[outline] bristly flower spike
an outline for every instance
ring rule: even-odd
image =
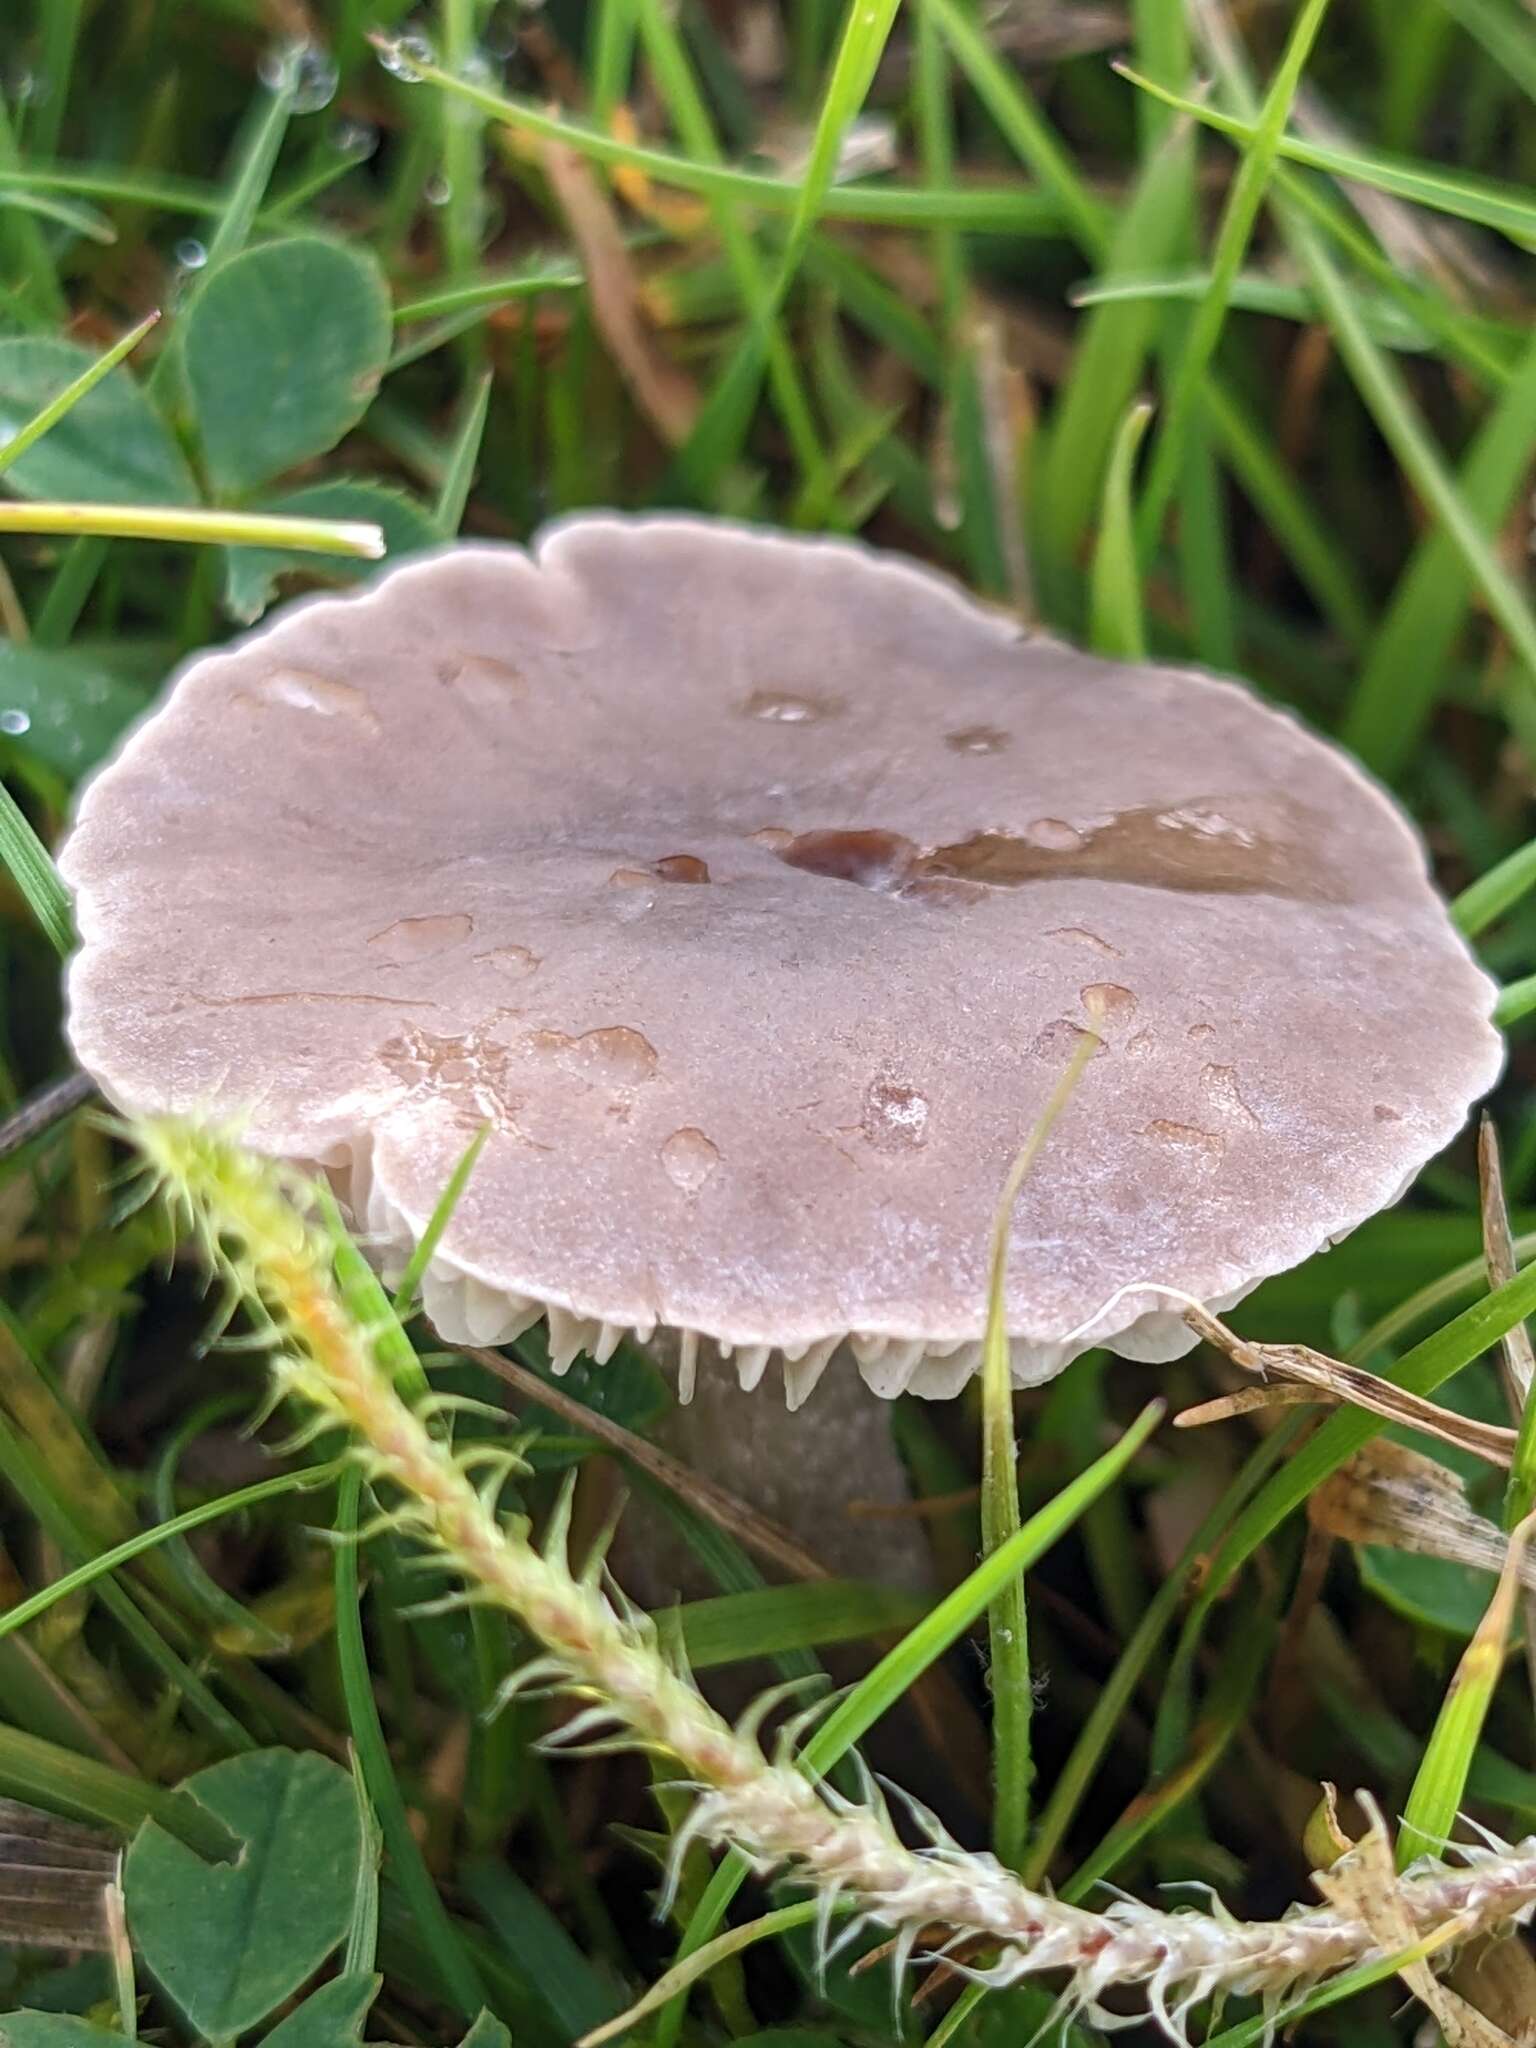
[[[560,1511],[541,1555],[518,1520],[497,1518],[459,1461],[399,1391],[336,1286],[331,1243],[314,1221],[318,1196],[298,1172],[252,1155],[215,1131],[164,1119],[137,1127],[137,1142],[171,1200],[192,1217],[209,1263],[272,1316],[276,1376],[285,1393],[351,1432],[376,1483],[399,1496],[390,1524],[408,1528],[460,1575],[466,1587],[514,1615],[544,1651],[501,1689],[507,1698],[536,1678],[591,1702],[561,1734],[564,1741],[607,1725],[629,1746],[665,1755],[700,1790],[673,1843],[666,1897],[673,1896],[683,1854],[695,1839],[737,1849],[755,1872],[780,1872],[895,1934],[903,1958],[926,1928],[950,1928],[956,1941],[982,1942],[993,1960],[982,1969],[951,1958],[950,1968],[1000,1987],[1060,1971],[1071,2008],[1107,2029],[1128,2021],[1102,2005],[1106,1994],[1136,1987],[1166,2037],[1181,2042],[1192,2008],[1226,1990],[1255,1996],[1277,2017],[1297,1992],[1382,1953],[1375,1934],[1338,1884],[1351,1865],[1363,1870],[1366,1844],[1348,1852],[1326,1876],[1332,1902],[1268,1924],[1118,1901],[1097,1913],[1030,1889],[987,1853],[966,1853],[947,1841],[921,1850],[904,1844],[881,1806],[837,1801],[788,1760],[812,1714],[793,1717],[768,1760],[756,1739],[761,1716],[731,1726],[663,1656],[655,1628],[602,1588],[570,1574]],[[1463,1939],[1528,1923],[1536,1909],[1536,1836],[1501,1853],[1475,1848],[1455,1864],[1425,1860],[1394,1880],[1393,1921],[1419,1940],[1453,1926]]]

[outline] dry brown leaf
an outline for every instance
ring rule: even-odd
[[[1434,1950],[1451,1945],[1464,1930],[1460,1921],[1449,1921],[1427,1942],[1417,1933],[1404,1903],[1387,1828],[1372,1795],[1363,1791],[1356,1796],[1369,1818],[1368,1831],[1329,1867],[1314,1873],[1313,1882],[1328,1903],[1363,1920],[1383,1952],[1390,1954],[1413,1949]],[[1450,2048],[1521,2048],[1505,2031],[1435,1976],[1426,1956],[1403,1964],[1398,1974],[1438,2023]],[[1335,1814],[1330,1814],[1333,1833],[1342,1839]]]
[[[1451,1988],[1510,2036],[1519,2048],[1536,2048],[1536,1961],[1520,1934],[1511,1934],[1475,1943],[1458,1959],[1447,1977]]]
[[[1513,1429],[1464,1417],[1397,1386],[1375,1374],[1304,1346],[1255,1343],[1240,1338],[1211,1313],[1195,1304],[1185,1311],[1185,1322],[1235,1364],[1263,1379],[1309,1387],[1328,1403],[1348,1403],[1381,1416],[1384,1420],[1431,1435],[1507,1469],[1511,1462],[1516,1434]],[[1179,1416],[1175,1423],[1188,1427],[1185,1416]]]
[[[1376,1544],[1497,1573],[1504,1567],[1509,1545],[1504,1531],[1469,1507],[1460,1478],[1433,1458],[1386,1439],[1377,1439],[1350,1458],[1309,1496],[1308,1515],[1314,1527],[1340,1540],[1361,1544]],[[1521,1584],[1536,1591],[1536,1558],[1526,1557],[1521,1566]]]
[[[693,382],[664,352],[647,323],[642,305],[640,284],[609,199],[587,162],[566,144],[546,143],[542,155],[543,167],[575,241],[586,277],[593,316],[609,351],[638,404],[669,447],[686,440],[699,411],[699,397]]]

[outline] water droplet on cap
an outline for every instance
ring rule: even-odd
[[[1261,1121],[1241,1092],[1236,1069],[1231,1065],[1213,1064],[1204,1065],[1201,1075],[1201,1083],[1206,1096],[1221,1113],[1234,1122],[1257,1127]]]
[[[1064,1066],[1078,1050],[1083,1040],[1091,1038],[1096,1035],[1080,1024],[1063,1017],[1049,1023],[1036,1034],[1030,1048],[1033,1054],[1055,1065]],[[1101,1057],[1108,1049],[1101,1044],[1093,1057]]]
[[[1219,1164],[1225,1151],[1226,1142],[1222,1135],[1170,1120],[1158,1119],[1145,1126],[1143,1133],[1187,1156],[1204,1170],[1213,1171]]]
[[[1084,835],[1068,822],[1057,818],[1046,817],[1032,821],[1026,828],[1023,836],[1029,844],[1046,850],[1068,852],[1080,850],[1086,843]]]
[[[564,1069],[591,1083],[628,1089],[651,1079],[659,1060],[654,1046],[643,1034],[628,1026],[604,1026],[576,1036],[552,1029],[533,1032],[530,1042],[533,1051],[556,1059]]]
[[[925,1144],[930,1111],[929,1103],[920,1091],[904,1082],[877,1077],[866,1090],[860,1128],[868,1142],[877,1150],[894,1153],[918,1148]]]
[[[983,755],[996,754],[1006,749],[1010,743],[1010,735],[1001,729],[986,725],[977,725],[945,733],[945,744],[952,750],[963,753]]]
[[[719,1148],[697,1127],[684,1127],[674,1132],[661,1146],[659,1154],[662,1164],[670,1179],[685,1193],[696,1193],[716,1170],[720,1162]]]
[[[472,934],[473,922],[467,914],[451,913],[402,919],[371,935],[367,943],[389,961],[401,964],[440,953],[462,942]]]
[[[687,853],[680,853],[662,857],[654,863],[654,871],[658,878],[669,882],[683,884],[705,884],[711,880],[710,872],[705,861],[698,857]]]
[[[1089,985],[1081,990],[1081,998],[1091,1021],[1096,1025],[1123,1023],[1135,1013],[1138,1006],[1135,994],[1129,989],[1117,984],[1104,983]]]
[[[834,713],[838,707],[834,701],[783,691],[763,689],[752,692],[744,702],[743,708],[748,716],[764,722],[799,725],[813,723]]]
[[[269,701],[326,718],[342,718],[376,733],[379,729],[379,722],[365,691],[356,686],[310,672],[297,670],[277,670],[267,677],[261,686],[262,694]]]
[[[522,975],[534,973],[542,963],[541,957],[530,949],[518,944],[510,943],[495,947],[474,956],[477,963],[484,963],[504,972]]]

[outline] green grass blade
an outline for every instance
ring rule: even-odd
[[[1088,308],[1134,301],[1200,304],[1212,287],[1212,272],[1208,270],[1154,271],[1142,269],[1122,273],[1111,270],[1074,288],[1070,300],[1075,307]],[[1241,273],[1231,281],[1228,293],[1228,309],[1253,312],[1305,324],[1315,321],[1318,309],[1307,293],[1299,286],[1257,271]],[[1361,298],[1361,314],[1374,338],[1386,346],[1405,352],[1421,353],[1433,350],[1435,337],[1395,301],[1379,297]]]
[[[130,353],[158,322],[160,315],[156,310],[148,315],[67,386],[9,439],[0,445],[0,474],[21,456],[57,423],[65,414]]]
[[[787,377],[790,358],[774,327],[808,247],[836,173],[844,133],[863,105],[892,27],[900,0],[850,0],[845,26],[813,134],[807,164],[778,266],[769,285],[748,298],[753,324],[711,394],[678,461],[682,468],[698,468],[700,449],[707,449],[706,472],[719,473],[736,459],[756,399],[758,383],[765,369],[776,377],[786,426],[795,440],[807,492],[827,494],[827,463],[821,456],[807,401],[800,395],[798,374]],[[648,0],[639,0],[654,58],[656,32]],[[745,284],[751,267],[743,263],[744,251],[734,259],[739,279]],[[697,136],[699,116],[696,109],[689,117]]]
[[[242,149],[229,184],[218,222],[207,246],[207,263],[210,268],[244,248],[251,232],[294,109],[298,86],[298,50],[294,50],[280,66],[266,106],[258,104],[249,120]]]
[[[817,119],[774,288],[774,304],[781,304],[795,275],[835,179],[843,137],[863,107],[895,21],[900,0],[849,0],[843,31]]]
[[[464,2018],[472,2018],[485,2003],[485,1986],[444,1905],[415,1836],[385,1739],[369,1671],[362,1623],[358,1533],[363,1477],[354,1466],[343,1474],[338,1508],[335,1565],[336,1645],[351,1734],[367,1792],[380,1826],[393,1875],[409,1904],[420,1939]]]
[[[1135,541],[1131,492],[1136,455],[1154,411],[1149,403],[1137,402],[1125,414],[1115,440],[1106,479],[1099,533],[1092,564],[1090,610],[1090,644],[1101,654],[1131,662],[1146,658],[1146,636],[1142,617],[1140,571]]]
[[[1451,914],[1459,929],[1468,938],[1475,937],[1517,905],[1536,885],[1536,839],[1532,839],[1460,893],[1451,904]]]
[[[673,468],[699,495],[709,495],[735,460],[756,402],[759,380],[765,372],[803,482],[813,482],[825,469],[825,454],[796,358],[780,323],[776,298],[762,256],[732,197],[717,192],[711,199],[716,228],[751,324],[746,337],[715,383],[686,442],[677,452]],[[635,0],[641,41],[671,121],[692,159],[720,166],[722,151],[682,39],[663,0]]]
[[[723,163],[716,148],[702,156],[684,135],[685,155],[629,142],[450,75],[431,63],[420,64],[420,76],[442,90],[469,98],[496,119],[541,139],[566,143],[593,162],[636,170],[665,186],[775,214],[793,214],[800,204],[801,182],[741,170]],[[893,227],[925,228],[946,223],[966,232],[1051,236],[1061,231],[1062,208],[1051,194],[1005,186],[944,189],[852,183],[832,186],[825,194],[820,217]]]
[[[433,521],[445,540],[452,539],[459,531],[473,481],[486,423],[493,378],[487,373],[480,377],[469,394],[451,446],[443,480],[433,511]]]
[[[1111,215],[1082,180],[1065,148],[1014,70],[999,56],[976,19],[954,0],[925,0],[953,56],[1017,156],[1034,171],[1082,249],[1096,256],[1107,246]]]
[[[1361,396],[1402,467],[1438,521],[1446,541],[1465,566],[1488,609],[1510,639],[1518,670],[1508,689],[1520,697],[1510,714],[1526,722],[1536,713],[1536,614],[1513,576],[1506,569],[1431,438],[1400,375],[1364,329],[1348,282],[1314,236],[1303,230],[1302,255],[1340,351]]]
[[[1212,260],[1210,289],[1200,300],[1180,350],[1178,367],[1150,458],[1147,479],[1137,515],[1137,541],[1144,562],[1155,545],[1179,479],[1187,434],[1224,326],[1232,284],[1240,270],[1263,203],[1280,142],[1303,71],[1323,21],[1330,0],[1305,0],[1295,19],[1224,208]]]
[[[149,1550],[206,1524],[286,1495],[321,1488],[339,1476],[343,1466],[337,1463],[295,1471],[258,1482],[181,1513],[140,1532],[59,1577],[44,1588],[0,1613],[0,1639],[44,1614],[59,1601],[97,1582]]]
[[[1223,1645],[1218,1673],[1206,1699],[1188,1752],[1155,1777],[1062,1888],[1061,1895],[1068,1903],[1080,1904],[1173,1813],[1186,1804],[1209,1778],[1250,1714],[1255,1695],[1268,1667],[1276,1630],[1276,1595],[1256,1599],[1241,1613],[1228,1642]]]
[[[1095,307],[1079,327],[1071,361],[1044,439],[1034,500],[1037,538],[1043,575],[1074,576],[1078,554],[1102,492],[1103,478],[1119,422],[1132,402],[1159,327],[1159,311],[1151,302],[1124,302]],[[1144,164],[1104,253],[1104,265],[1113,274],[1135,264],[1173,259],[1187,225],[1190,134],[1186,123],[1178,131],[1167,134]],[[1056,610],[1066,610],[1058,592]]]
[[[983,1560],[1005,1551],[1021,1531],[1011,1361],[1006,1302],[1007,1254],[1015,1207],[1021,1187],[1101,1041],[1087,1031],[1081,1035],[1061,1077],[1055,1085],[1005,1181],[994,1222],[990,1257],[988,1307],[982,1363],[983,1421],[981,1500]],[[988,1608],[995,1792],[993,1822],[993,1851],[1010,1869],[1021,1866],[1027,1845],[1034,1766],[1032,1751],[1033,1686],[1030,1666],[1026,1596],[1022,1569],[1003,1584]]]
[[[1285,1449],[1283,1441],[1271,1436],[1245,1464],[1187,1542],[1175,1566],[1155,1592],[1108,1679],[1102,1685],[1039,1818],[1022,1874],[1026,1883],[1034,1887],[1046,1880],[1079,1808],[1113,1740],[1116,1727],[1129,1706],[1161,1638],[1177,1619],[1192,1574]]]
[[[421,1279],[462,1196],[491,1132],[492,1125],[487,1121],[481,1126],[459,1159],[418,1243],[409,1260],[394,1295],[393,1308],[396,1316],[404,1316],[414,1305]]]
[[[1536,1529],[1536,1518],[1527,1518],[1511,1533],[1507,1558],[1489,1607],[1458,1664],[1423,1754],[1405,1809],[1396,1847],[1397,1867],[1403,1871],[1422,1853],[1440,1854],[1451,1836],[1464,1799],[1468,1775],[1504,1663],[1520,1596],[1520,1571],[1528,1541]]]
[[[361,1851],[355,1886],[353,1912],[340,1967],[342,1975],[374,1971],[377,1954],[379,1911],[379,1867],[382,1854],[382,1837],[355,1749],[350,1759],[355,1799],[358,1811]]]
[[[574,2048],[593,2048],[633,2028],[637,2022],[686,1995],[690,1988],[717,1966],[764,1939],[775,1938],[804,1925],[814,1925],[825,1908],[821,1902],[813,1899],[772,1910],[741,1926],[732,1928],[695,1950],[656,1980],[634,2004],[614,2019],[582,2036]]]
[[[47,937],[61,956],[66,956],[75,945],[70,899],[45,848],[8,789],[0,783],[0,862],[9,872]]]
[[[1438,0],[1438,5],[1482,45],[1502,73],[1517,84],[1528,97],[1536,101],[1536,24],[1516,6],[1499,4],[1499,0]]]
[[[1377,774],[1390,777],[1402,771],[1420,741],[1444,681],[1449,656],[1470,609],[1475,572],[1468,548],[1447,527],[1424,536],[1375,635],[1342,729],[1342,738]],[[1536,347],[1532,347],[1474,438],[1454,486],[1491,562],[1497,562],[1497,538],[1528,476],[1536,440]]]
[[[1494,1021],[1501,1029],[1505,1029],[1536,1011],[1536,973],[1508,984],[1501,990],[1494,1008]]]
[[[1536,204],[1519,188],[1480,178],[1455,178],[1423,163],[1282,135],[1276,152],[1288,161],[1326,172],[1340,180],[1358,182],[1499,232],[1524,249],[1536,242]],[[1129,82],[1224,135],[1245,150],[1257,143],[1258,124],[1217,110],[1207,104],[1170,91],[1126,66],[1115,67]]]
[[[586,282],[580,267],[571,259],[550,258],[510,272],[470,278],[437,287],[395,305],[392,316],[397,326],[477,310],[488,312],[526,297],[536,297],[547,291],[580,290]]]
[[[286,516],[174,507],[84,503],[70,504],[32,501],[0,505],[0,533],[31,533],[173,541],[207,545],[248,545],[297,550],[361,559],[381,559],[386,549],[382,529],[370,522],[329,521]]]
[[[967,1629],[1007,1585],[1048,1551],[1094,1499],[1124,1471],[1161,1421],[1165,1404],[1156,1400],[1147,1406],[1114,1446],[1025,1521],[1007,1542],[982,1560],[965,1581],[929,1612],[842,1700],[806,1743],[800,1756],[804,1769],[822,1776],[905,1693],[917,1677]]]

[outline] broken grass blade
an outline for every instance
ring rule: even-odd
[[[132,351],[162,317],[156,309],[149,314],[69,384],[0,447],[0,473],[7,468],[41,438],[81,399]]]
[[[1467,1777],[1503,1667],[1520,1589],[1520,1575],[1525,1549],[1536,1529],[1536,1516],[1527,1516],[1510,1535],[1507,1557],[1492,1599],[1454,1674],[1427,1745],[1406,1804],[1396,1850],[1397,1868],[1404,1871],[1421,1853],[1441,1853],[1464,1801]]]
[[[118,504],[30,502],[0,505],[0,532],[176,541],[227,546],[248,545],[373,560],[385,555],[383,529],[371,522],[332,521],[268,514]]]

